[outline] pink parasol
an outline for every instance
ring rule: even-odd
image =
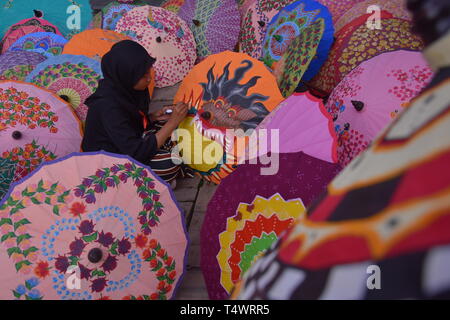
[[[399,50],[405,50],[420,51],[423,47],[423,42],[420,37],[411,32],[412,25],[410,21],[393,17],[391,13],[382,10],[380,20],[381,30],[376,29],[372,30],[368,28],[366,24],[369,14],[358,17],[348,24],[336,34],[336,40],[331,50],[328,58],[316,76],[311,80],[310,85],[314,88],[330,93],[343,78],[347,74],[363,62],[381,53]]]
[[[126,156],[118,156],[101,152],[93,153],[74,154],[43,166],[34,173],[13,186],[0,207],[1,229],[0,260],[2,267],[0,278],[0,299],[38,300],[125,299],[170,299],[178,286],[184,271],[187,245],[187,236],[184,223],[184,216],[175,201],[170,187],[153,174],[150,168],[142,166]]]
[[[156,87],[162,87],[171,86],[182,80],[193,67],[197,57],[194,37],[187,24],[174,13],[161,8],[150,6],[142,6],[133,9],[126,13],[118,22],[115,31],[128,35],[145,47],[151,56],[157,59],[154,67],[156,75]]]
[[[31,84],[13,81],[0,81],[0,151],[1,157],[14,161],[17,165],[17,172],[20,173],[20,178],[32,171],[40,164],[45,161],[49,161],[73,152],[79,152],[82,138],[81,125],[68,104],[51,92]]]
[[[410,100],[418,94],[428,83],[434,74],[420,53],[409,51],[399,50],[377,56],[365,62],[348,74],[335,89],[329,99],[327,107],[335,122],[335,130],[338,136],[338,155],[340,164],[345,166],[362,151],[368,147],[371,142],[403,109],[409,105]]]
[[[2,40],[1,51],[2,53],[6,52],[11,45],[17,40],[23,36],[31,33],[40,32],[51,32],[56,34],[61,35],[57,27],[53,25],[49,22],[45,20],[37,18],[32,18],[20,21],[9,28]]]
[[[261,141],[259,148],[252,144],[249,145],[257,150],[260,157],[271,150],[277,153],[290,153],[303,152],[318,159],[334,163],[337,162],[337,138],[333,128],[333,121],[331,117],[328,113],[321,99],[316,98],[306,91],[305,93],[295,93],[290,97],[284,101],[263,120],[257,128],[254,134],[254,138],[258,136],[260,131],[264,129],[267,133],[267,138],[264,137],[262,142],[267,144],[267,148],[261,148]],[[272,145],[272,137],[274,134],[272,130],[277,130],[279,137],[276,141],[278,146]],[[248,159],[254,158],[251,151],[247,155]],[[258,139],[252,140],[255,144]]]
[[[251,4],[258,0],[238,0],[237,2],[240,14],[243,16]]]
[[[344,14],[358,3],[363,1],[365,0],[316,0],[319,2],[328,7],[329,10],[332,15],[333,19],[333,22],[335,22]],[[379,0],[382,1],[384,0]]]

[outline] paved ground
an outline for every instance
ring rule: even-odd
[[[181,300],[203,300],[208,298],[203,277],[200,268],[200,231],[204,216],[206,212],[207,205],[214,192],[217,187],[211,184],[201,182],[199,178],[190,179],[178,179],[175,191],[176,198],[185,213],[191,242],[189,250],[188,263],[187,272],[175,298]],[[171,105],[179,85],[155,90],[150,107],[150,112],[156,111],[166,105]]]
[[[203,277],[200,268],[200,231],[201,227],[208,203],[216,188],[213,184],[201,183],[198,177],[193,179],[188,179],[178,180],[177,187],[175,191],[175,195],[181,206],[185,212],[191,243],[190,243],[187,272],[177,294],[176,299],[181,300],[203,300],[208,298]]]

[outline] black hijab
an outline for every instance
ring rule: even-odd
[[[141,117],[140,112],[147,114],[150,98],[148,90],[140,91],[132,89],[137,83],[154,64],[156,60],[149,55],[145,48],[136,42],[129,40],[125,40],[115,44],[107,54],[102,58],[101,65],[103,76],[95,93],[88,98],[85,103],[88,106],[99,98],[112,98],[133,117],[135,121],[140,121]]]

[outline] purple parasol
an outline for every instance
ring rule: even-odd
[[[197,45],[197,54],[199,59],[204,58],[212,54],[234,49],[237,43],[240,31],[240,15],[237,4],[235,0],[186,0],[180,9],[178,15],[187,22],[194,35]]]
[[[262,252],[270,246],[295,218],[300,218],[305,208],[318,198],[328,184],[340,170],[339,165],[332,164],[301,153],[280,154],[279,171],[274,175],[261,175],[262,165],[243,164],[220,184],[209,204],[201,232],[201,266],[208,290],[209,298],[214,299],[226,299],[233,285],[245,271],[249,268]]]
[[[39,53],[22,51],[23,52],[7,52],[1,55],[0,56],[0,80],[18,80],[23,81],[30,72],[34,69],[36,65],[46,60],[45,56]]]

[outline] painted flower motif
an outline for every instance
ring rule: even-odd
[[[27,288],[23,285],[19,285],[16,289],[15,291],[21,295],[23,295],[27,292]]]
[[[39,283],[39,279],[34,277],[30,279],[25,282],[27,287],[33,288],[37,286]]]
[[[107,284],[106,278],[99,278],[92,281],[91,288],[93,292],[97,292],[97,293],[101,292],[106,288]]]
[[[91,274],[93,270],[86,267],[83,264],[79,263],[78,262],[78,266],[80,269],[80,278],[83,279],[89,280],[91,278]]]
[[[108,232],[109,233],[104,233],[103,231],[99,233],[99,236],[97,242],[101,244],[105,247],[109,247],[113,244],[114,240],[112,233]]]
[[[104,271],[109,273],[115,269],[117,268],[117,257],[110,255],[108,255],[108,256],[104,262],[101,267]]]
[[[39,261],[34,271],[34,272],[37,277],[42,279],[45,278],[50,274],[50,270],[48,262],[43,261]]]
[[[0,95],[0,113],[5,114],[0,120],[5,120],[0,122],[4,128],[17,126],[17,122],[31,129],[35,128],[38,123],[40,127],[49,128],[50,133],[52,128],[56,129],[55,125],[58,119],[54,118],[54,114],[43,111],[51,108],[45,103],[40,103],[40,100],[36,98],[30,98],[26,92],[19,91],[12,87],[4,90],[5,94]],[[28,114],[29,111],[33,111],[33,115],[31,118]],[[8,98],[13,97],[12,100]]]
[[[67,270],[70,265],[68,258],[64,256],[60,256],[56,258],[55,264],[55,268],[62,273],[66,273]]]
[[[92,185],[93,180],[88,178],[84,178],[86,179],[83,179],[82,183],[84,186],[89,187]]]
[[[83,240],[79,239],[74,239],[76,240],[72,242],[69,247],[70,247],[70,255],[80,257],[86,245]]]
[[[130,250],[131,248],[131,244],[129,240],[125,238],[123,238],[118,244],[118,250],[119,254],[123,255],[127,254]]]
[[[96,196],[107,191],[110,187],[116,187],[121,184],[125,184],[130,179],[137,188],[137,194],[142,200],[143,211],[139,213],[139,219],[141,226],[141,232],[145,235],[149,235],[152,228],[158,225],[160,216],[164,213],[163,205],[160,201],[160,195],[155,189],[155,184],[153,179],[149,177],[147,170],[140,168],[133,163],[129,162],[123,164],[115,164],[110,167],[97,170],[95,175],[87,177],[82,180],[82,184],[73,189],[75,197],[82,198],[88,205],[97,201]]]
[[[136,247],[143,249],[147,245],[148,239],[146,236],[141,234],[142,235],[138,235],[135,239],[135,241]]]
[[[88,235],[93,233],[94,231],[94,227],[95,227],[93,222],[92,221],[85,220],[84,222],[83,220],[78,228],[80,232],[84,235]]]
[[[76,216],[80,216],[83,214],[87,212],[86,207],[86,205],[80,202],[74,202],[70,208],[70,212],[73,216],[78,217]]]
[[[39,146],[34,139],[31,143],[27,144],[23,147],[16,147],[12,149],[3,152],[2,157],[10,160],[17,163],[17,167],[16,172],[23,172],[16,177],[14,181],[16,181],[22,178],[27,174],[35,169],[43,160],[48,161],[56,159],[56,155],[51,152],[44,147]],[[1,112],[1,106],[0,108],[0,114]]]

